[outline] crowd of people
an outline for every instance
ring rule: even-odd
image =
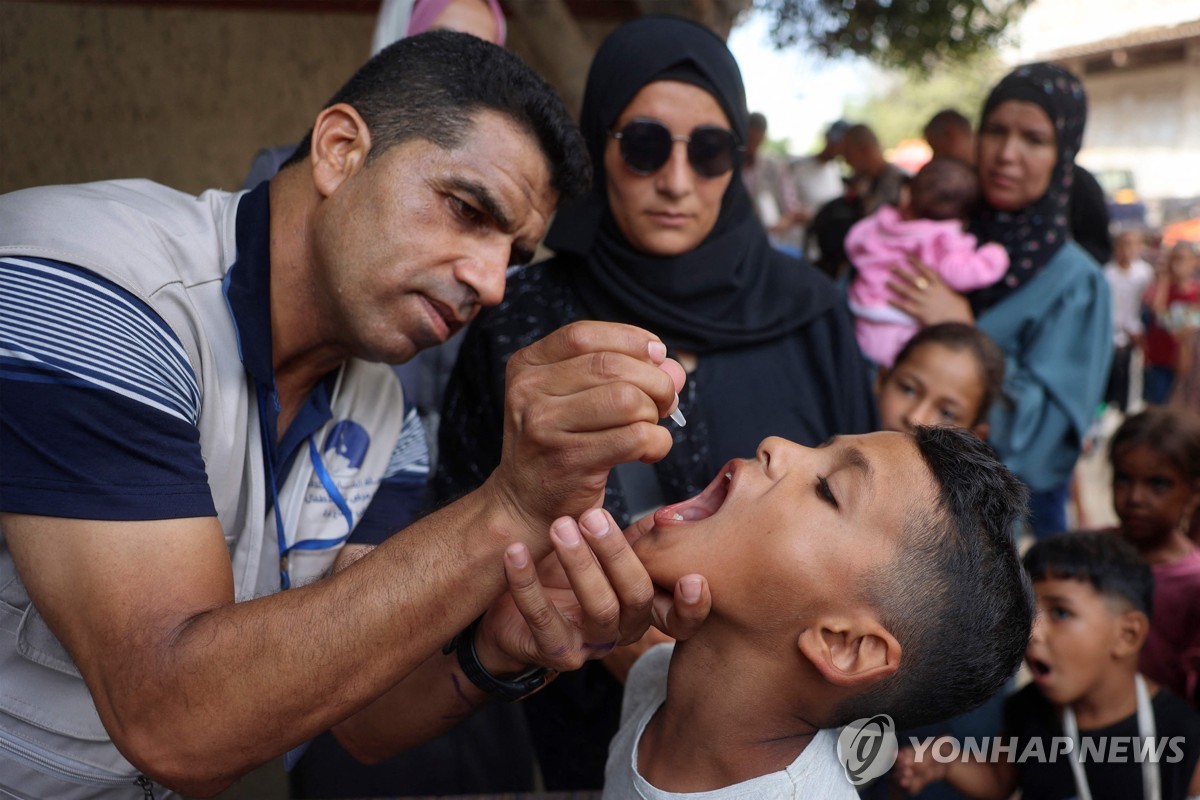
[[[689,19],[651,15],[617,26],[593,59],[578,126],[546,82],[503,47],[504,21],[494,0],[386,0],[378,52],[320,109],[300,143],[261,157],[245,190],[189,196],[143,179],[28,189],[0,197],[0,793],[17,797],[102,798],[215,794],[258,766],[284,756],[297,798],[560,790],[602,791],[605,798],[935,796],[947,786],[970,797],[1129,797],[1184,798],[1200,794],[1200,284],[1190,243],[1153,255],[1148,231],[1110,231],[1094,209],[1095,184],[1076,163],[1088,114],[1082,82],[1053,63],[1021,65],[994,85],[973,128],[961,112],[939,112],[924,129],[935,156],[913,177],[891,163],[868,125],[833,122],[820,153],[786,163],[763,153],[766,117],[749,113],[739,67],[720,37]],[[1015,737],[1021,743],[1155,736],[1174,744],[1155,760],[934,760],[937,744],[904,749],[888,777],[862,788],[838,742],[838,728],[879,714],[910,735]],[[1076,464],[1106,398],[1124,417],[1108,444],[1116,528],[1070,532],[1068,492]]]

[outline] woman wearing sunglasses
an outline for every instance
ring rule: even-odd
[[[436,491],[445,499],[483,482],[500,456],[505,362],[512,353],[565,323],[586,318],[630,323],[658,333],[690,373],[679,404],[688,421],[683,428],[670,423],[676,442],[659,464],[622,466],[609,477],[606,506],[623,527],[649,508],[695,495],[727,459],[751,455],[762,437],[776,434],[813,446],[833,435],[873,430],[876,412],[850,320],[831,283],[810,266],[772,250],[738,172],[748,119],[743,85],[735,60],[719,37],[696,23],[673,17],[644,17],[619,27],[599,48],[588,77],[580,124],[595,167],[593,189],[585,200],[558,213],[546,241],[556,257],[511,274],[503,304],[480,315],[468,333],[448,389],[442,422]],[[524,703],[549,790],[600,788],[608,742],[617,727],[621,687],[599,664],[590,669],[564,676]]]

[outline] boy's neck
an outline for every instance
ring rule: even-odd
[[[1071,704],[1080,730],[1094,730],[1114,724],[1134,714],[1137,709],[1136,680],[1136,659],[1114,663],[1094,688],[1076,702]]]
[[[797,679],[794,663],[788,671],[761,665],[779,658],[753,657],[747,648],[718,647],[701,635],[677,645],[670,665],[668,697],[648,723],[638,744],[638,772],[653,785],[665,791],[688,792],[714,790],[787,768],[812,740],[819,728],[793,713]]]

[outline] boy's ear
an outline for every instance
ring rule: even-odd
[[[823,618],[800,634],[798,645],[801,652],[813,665],[827,682],[839,687],[861,689],[893,674],[899,667],[901,656],[901,645],[873,615],[857,618]]]
[[[371,145],[371,137],[368,127],[355,108],[345,103],[339,103],[325,109],[317,116],[312,132],[311,153],[314,184],[321,195],[327,197],[333,194],[342,183],[365,164]]]
[[[1147,615],[1141,611],[1129,610],[1117,615],[1114,621],[1114,632],[1113,655],[1122,658],[1139,654],[1147,638],[1149,627],[1149,621]]]

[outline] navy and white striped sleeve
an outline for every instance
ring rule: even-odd
[[[76,266],[43,259],[7,257],[0,262],[0,511],[82,519],[135,520],[215,515],[199,442],[200,395],[194,370],[178,337],[148,305],[115,284]]]

